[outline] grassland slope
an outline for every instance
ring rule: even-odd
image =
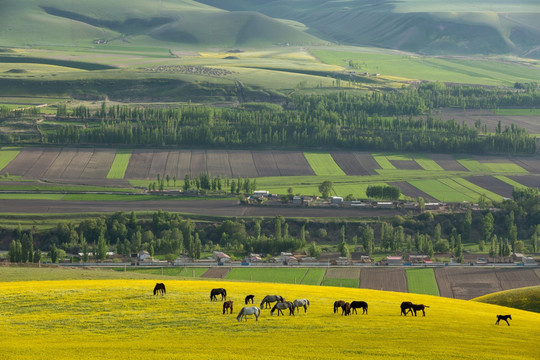
[[[533,287],[528,287],[509,290],[486,295],[473,299],[475,301],[491,304],[493,304],[540,313],[540,286],[531,286]]]

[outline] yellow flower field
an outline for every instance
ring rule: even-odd
[[[156,280],[68,280],[0,283],[0,359],[263,359],[538,359],[540,338],[540,314],[486,304],[421,295],[346,288],[277,284],[210,281],[165,281],[167,295],[155,297],[152,292]],[[312,302],[306,314],[302,310],[294,316],[270,316],[270,309],[263,310],[258,323],[252,317],[246,322],[237,322],[236,317],[247,294],[254,294],[257,307],[265,294],[279,294],[290,300],[306,298]],[[333,313],[333,302],[338,299],[367,301],[369,305],[369,315],[344,316]],[[209,296],[211,288],[224,287],[234,304],[234,315],[222,315],[222,301],[211,302]],[[429,305],[425,317],[400,316],[399,305],[403,300]],[[496,314],[512,314],[511,326],[495,324]]]

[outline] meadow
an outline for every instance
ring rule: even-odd
[[[293,358],[330,359],[348,359],[352,357],[366,359],[415,359],[428,357],[435,359],[536,359],[540,335],[537,330],[540,325],[540,314],[488,304],[421,295],[335,287],[241,282],[173,280],[156,277],[150,280],[72,280],[9,282],[0,283],[0,325],[3,335],[0,339],[2,359],[72,359],[76,358],[111,359],[145,359],[159,357],[185,359],[198,359],[215,357],[243,359],[289,359]],[[308,298],[311,304],[306,313],[302,311],[293,316],[270,316],[269,310],[263,310],[259,322],[252,318],[245,322],[237,322],[236,317],[246,294],[255,294],[255,304],[267,294],[279,294],[287,299]],[[367,301],[370,315],[341,316],[332,312],[333,302],[338,299]],[[235,305],[233,315],[222,315],[222,302],[210,302],[208,298],[210,289],[224,286]],[[399,316],[399,304],[405,300],[429,305],[425,317]],[[494,326],[495,314],[512,313],[511,326]],[[156,281],[163,281],[167,288],[166,296],[153,296],[152,291]]]
[[[131,155],[131,150],[127,149],[121,149],[117,151],[117,152],[108,174],[107,175],[107,179],[123,179],[125,175],[126,170],[128,166]]]

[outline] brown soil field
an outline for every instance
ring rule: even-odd
[[[170,151],[168,154],[165,170],[165,174],[168,174],[172,177],[177,176],[177,178],[183,178],[184,174],[181,175],[177,173],[178,167],[178,162],[180,153],[177,151]]]
[[[423,169],[416,161],[412,160],[392,160],[390,161],[397,169],[402,170],[423,170]]]
[[[528,187],[535,188],[540,188],[540,176],[536,175],[517,175],[515,176],[506,176],[509,178],[519,183]]]
[[[535,274],[533,269],[517,269],[467,268],[460,267],[456,268],[448,267],[450,268],[439,268],[435,269],[435,274],[441,296],[467,300],[487,294],[505,290],[527,286],[540,285],[540,279]]]
[[[273,155],[271,152],[257,151],[252,152],[254,164],[260,177],[273,176],[279,176],[279,170]]]
[[[223,279],[230,272],[231,268],[227,267],[210,267],[207,271],[199,277],[206,278]]]
[[[207,150],[207,165],[208,173],[213,176],[218,176],[231,178],[232,174],[231,167],[229,163],[229,154],[224,150]]]
[[[56,148],[52,148],[48,149],[44,149],[38,159],[33,165],[24,175],[24,177],[31,178],[41,178],[56,159],[60,153],[60,149]]]
[[[21,150],[17,156],[0,172],[2,175],[6,173],[12,175],[25,177],[25,176],[29,169],[31,169],[38,160],[42,153],[43,149],[34,148],[30,149],[26,148]]]
[[[368,173],[370,175],[375,175],[379,174],[374,170],[382,168],[379,165],[375,160],[371,154],[367,153],[363,153],[355,152],[354,154],[358,161],[361,165]]]
[[[289,152],[273,151],[274,158],[278,168],[279,168],[279,174],[282,176],[294,176],[311,175],[315,175],[312,169],[304,155],[303,152]]]
[[[405,269],[403,268],[366,268],[362,270],[360,280],[360,288],[364,288],[377,290],[392,291],[408,293],[408,286]]]
[[[191,174],[191,151],[180,151],[178,159],[177,168],[177,175],[180,179],[184,179],[185,175]]]
[[[158,150],[154,152],[149,172],[148,177],[151,179],[157,179],[157,175],[159,174],[161,178],[165,179],[167,174],[165,173],[166,169],[168,154],[170,153],[167,151]],[[168,174],[172,177],[175,174]]]
[[[145,150],[133,150],[130,159],[128,166],[126,170],[124,178],[129,179],[148,179],[153,157],[153,150],[143,149]]]
[[[336,152],[332,152],[331,155],[334,160],[341,169],[348,175],[354,175],[365,176],[370,174],[360,163],[354,153]]]
[[[444,169],[444,170],[449,171],[467,171],[469,170],[462,165],[458,162],[458,161],[454,159],[452,155],[448,154],[431,154],[430,157],[432,159]]]
[[[81,178],[98,178],[105,179],[111,167],[114,160],[116,154],[116,150],[112,149],[95,149],[95,150],[91,158],[88,162],[86,167],[81,175]]]
[[[527,132],[534,134],[540,134],[540,123],[537,116],[504,116],[494,115],[490,110],[473,110],[453,109],[447,108],[449,109],[441,109],[440,117],[445,120],[454,119],[458,123],[466,122],[469,126],[474,127],[474,122],[480,119],[483,124],[487,125],[488,131],[494,131],[496,128],[500,120],[503,128],[506,125],[510,126],[512,123],[527,130]]]
[[[361,273],[359,268],[328,268],[325,275],[325,279],[331,278],[340,279],[360,279],[360,277]]]
[[[482,163],[512,163],[512,161],[508,158],[499,156],[481,155],[476,155],[472,158]]]
[[[507,198],[511,198],[512,196],[513,186],[510,185],[492,176],[475,176],[471,177],[464,178],[468,181],[492,192]]]
[[[251,151],[229,151],[228,153],[229,157],[229,161],[233,178],[242,177],[253,178],[258,177],[257,169],[255,166],[254,159]]]
[[[76,150],[72,148],[63,148],[52,164],[50,166],[43,175],[43,177],[50,178],[58,177],[62,178],[62,175],[73,159],[76,155]]]
[[[432,197],[409,183],[405,181],[401,182],[389,182],[388,185],[393,186],[397,186],[401,191],[403,195],[413,198],[418,199],[416,198],[421,197],[425,200],[429,202],[437,202],[438,200]]]
[[[206,152],[203,150],[193,150],[191,153],[191,177],[195,177],[200,175],[202,173],[206,173],[208,172],[207,167],[206,156]]]
[[[70,163],[66,168],[62,174],[60,178],[79,178],[82,174],[87,165],[94,153],[94,149],[77,149],[77,153]]]
[[[512,161],[526,170],[533,174],[540,174],[540,158],[536,157],[537,158],[531,158],[515,157],[511,159],[514,160]]]

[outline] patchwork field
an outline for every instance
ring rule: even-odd
[[[164,280],[158,277],[152,280],[67,280],[0,283],[1,329],[0,348],[5,359],[49,359],[52,353],[58,359],[74,358],[75,354],[92,354],[93,359],[147,359],[157,357],[192,359],[210,358],[218,354],[224,358],[253,359],[287,359],[296,358],[343,359],[360,356],[364,359],[380,359],[387,358],[414,359],[426,357],[453,359],[492,359],[495,352],[498,359],[535,359],[540,335],[536,330],[540,324],[540,314],[493,305],[414,294],[406,294],[360,289],[318,287],[302,285],[215,281]],[[302,311],[293,316],[270,316],[269,310],[263,310],[258,322],[251,316],[248,321],[238,322],[236,318],[246,294],[254,294],[256,303],[267,294],[279,294],[288,299],[307,298],[311,303],[306,313]],[[333,302],[338,299],[367,301],[370,315],[341,316],[332,312]],[[225,287],[230,299],[234,301],[233,315],[222,315],[222,301],[210,302],[209,297],[210,288]],[[425,317],[399,316],[399,304],[404,300],[430,305]],[[494,326],[495,314],[512,311],[512,326]],[[151,291],[157,281],[166,283],[167,293],[163,296],[154,296]],[[287,339],[287,346],[282,346],[276,351],[276,338]],[[407,336],[403,336],[403,328],[407,328]]]

